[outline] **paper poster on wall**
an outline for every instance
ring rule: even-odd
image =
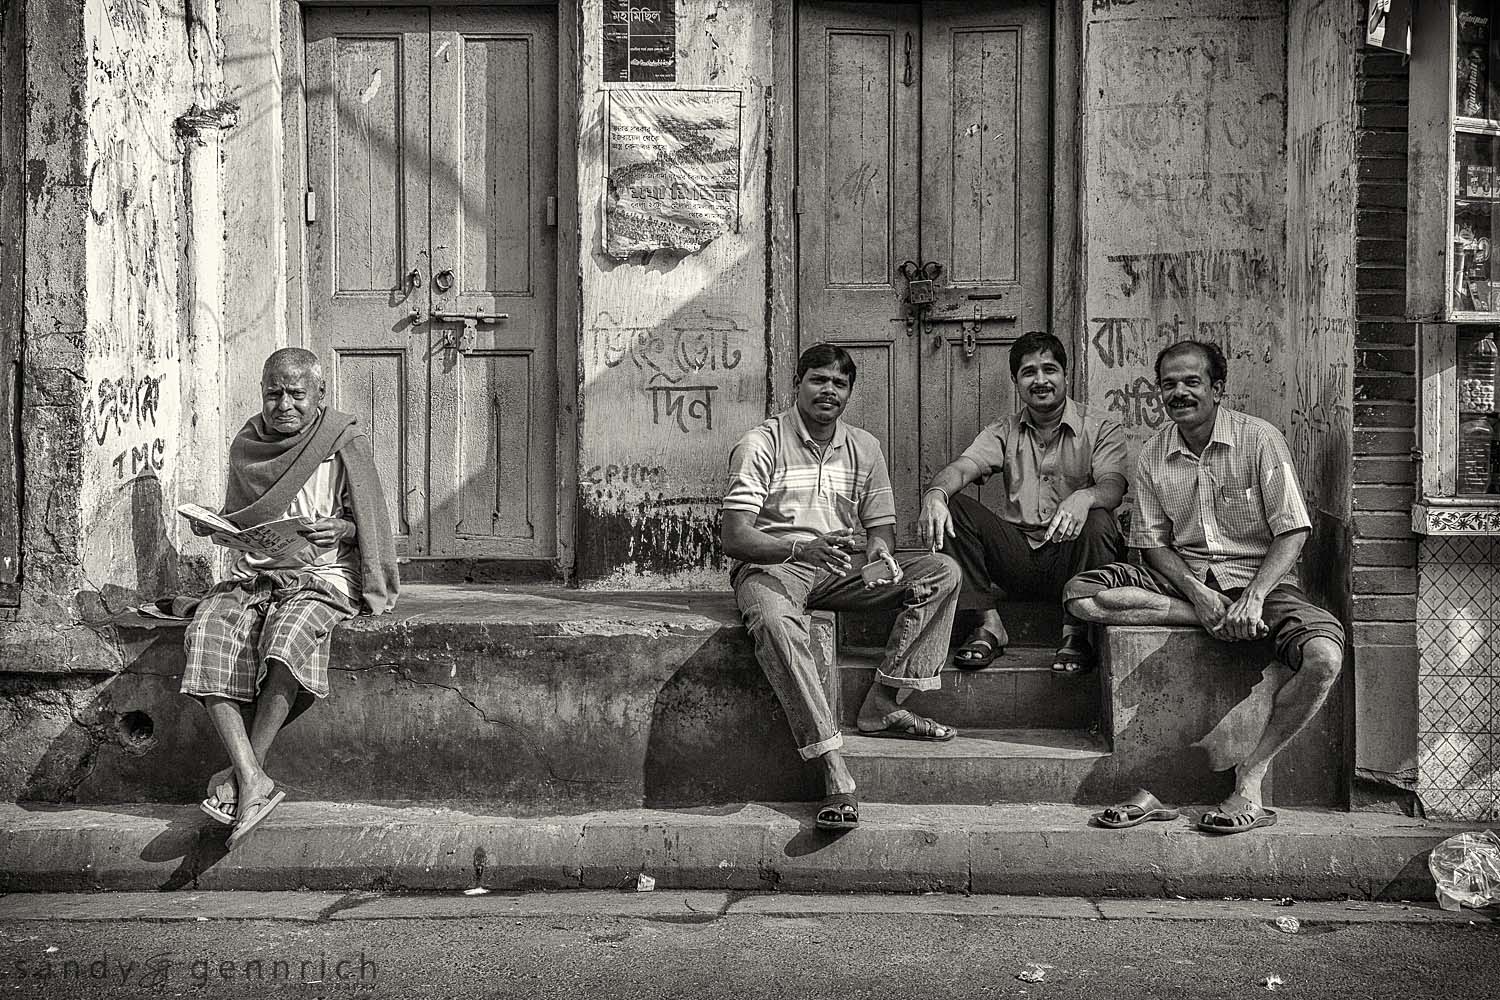
[[[676,0],[605,0],[603,15],[603,82],[675,82],[676,38],[675,30]]]
[[[1410,54],[1410,0],[1368,0],[1366,44],[1373,46],[1403,53]]]
[[[604,231],[604,251],[616,259],[659,250],[695,252],[714,239],[739,227],[741,99],[737,91],[614,90],[608,91]]]

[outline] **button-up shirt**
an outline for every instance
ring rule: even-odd
[[[847,528],[859,531],[896,523],[894,498],[885,458],[876,437],[863,430],[837,421],[832,439],[825,445],[818,444],[807,431],[795,406],[769,419],[745,434],[730,453],[728,486],[721,508],[726,511],[741,511],[755,516],[755,528],[788,540],[810,540],[826,532]]]
[[[1003,473],[1005,490],[994,512],[1004,520],[1021,528],[1032,548],[1039,548],[1058,505],[1075,491],[1113,480],[1125,489],[1127,456],[1124,434],[1118,422],[1090,414],[1086,406],[1067,399],[1054,438],[1044,445],[1026,409],[988,424],[961,455],[979,466],[981,483],[996,473]]]
[[[1178,552],[1198,579],[1205,581],[1210,570],[1221,590],[1249,586],[1276,536],[1311,526],[1288,446],[1280,431],[1261,419],[1220,405],[1211,438],[1198,457],[1189,450],[1175,424],[1163,428],[1141,450],[1137,465],[1135,514],[1132,519],[1130,545],[1144,549],[1169,546]],[[1295,582],[1295,571],[1287,577]]]

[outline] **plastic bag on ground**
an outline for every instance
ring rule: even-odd
[[[1429,867],[1436,883],[1436,896],[1440,907],[1446,910],[1458,910],[1462,906],[1478,908],[1500,904],[1500,839],[1493,831],[1456,834],[1432,849],[1429,859]]]

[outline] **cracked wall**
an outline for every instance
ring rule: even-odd
[[[26,234],[23,397],[24,487],[21,602],[0,639],[0,669],[37,669],[36,658],[53,658],[59,670],[114,669],[118,660],[95,634],[68,629],[74,622],[104,618],[145,597],[202,583],[210,567],[211,547],[198,540],[184,543],[172,507],[182,499],[196,499],[204,477],[196,428],[218,391],[222,348],[199,351],[198,335],[213,328],[219,310],[213,281],[202,295],[203,253],[223,219],[202,218],[202,205],[215,206],[218,164],[194,164],[195,135],[178,128],[178,118],[208,104],[215,72],[211,24],[197,19],[189,0],[37,0],[27,5],[24,223]]]

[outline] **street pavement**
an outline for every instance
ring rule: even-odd
[[[370,893],[152,893],[0,896],[0,997],[72,997],[671,998],[987,998],[1354,997],[1450,1000],[1500,996],[1500,921],[1482,912],[1445,913],[1426,903],[1133,900],[937,895],[863,896],[661,891],[407,896]]]

